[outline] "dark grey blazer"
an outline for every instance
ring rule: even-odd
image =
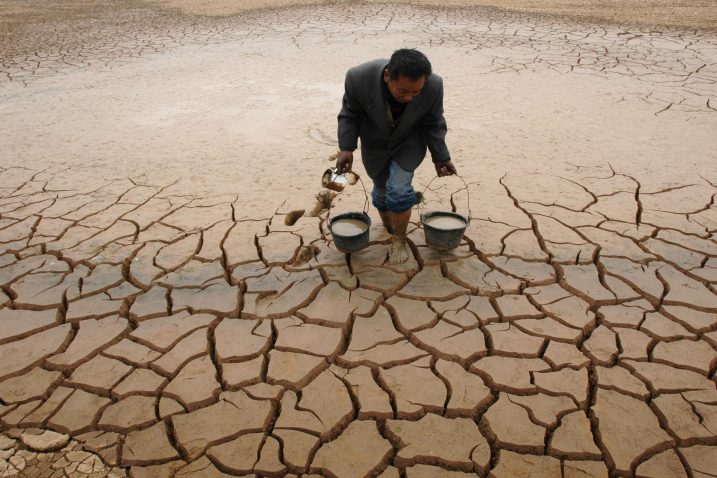
[[[391,133],[386,113],[386,107],[382,89],[383,72],[389,60],[379,59],[349,69],[346,75],[342,109],[338,116],[338,136],[340,150],[351,151],[357,149],[357,141],[360,136],[362,159],[369,176],[376,177],[387,165],[390,160],[394,160],[403,168],[409,171],[415,170],[425,157],[427,148],[430,150],[433,162],[441,162],[451,160],[445,141],[447,127],[443,112],[443,85],[442,78],[434,73],[430,75],[420,93],[408,103],[395,130]]]

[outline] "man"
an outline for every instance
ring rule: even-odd
[[[360,136],[362,160],[368,175],[373,179],[372,202],[379,212],[385,228],[393,235],[388,262],[393,265],[407,262],[410,254],[406,242],[406,232],[416,198],[412,183],[414,171],[424,159],[427,148],[430,152],[437,174],[441,176],[456,174],[445,141],[447,128],[443,113],[443,86],[441,77],[432,73],[431,62],[420,52],[413,49],[400,49],[394,52],[390,60],[374,60],[349,69],[346,76],[342,108],[338,116],[338,135],[340,152],[335,166],[340,174],[351,171],[354,151]]]

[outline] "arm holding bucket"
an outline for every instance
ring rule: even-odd
[[[336,174],[345,174],[352,171],[353,155],[353,151],[341,151],[337,157],[336,168]]]
[[[338,136],[340,152],[337,158],[336,168],[338,173],[341,174],[351,171],[353,160],[353,152],[357,147],[362,114],[362,109],[354,94],[350,71],[346,73],[345,86],[345,90],[342,103],[342,108],[338,116]]]
[[[447,132],[447,124],[444,116],[443,101],[443,83],[441,78],[434,75],[435,80],[439,80],[436,86],[436,98],[434,104],[422,119],[423,135],[435,166],[437,175],[442,176],[457,174],[456,168],[451,161],[450,155],[445,140]]]
[[[450,160],[443,162],[438,162],[434,163],[435,168],[437,176],[441,177],[446,176],[453,175],[457,175],[457,171],[454,164]]]

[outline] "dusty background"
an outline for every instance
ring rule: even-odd
[[[345,69],[369,58],[387,56],[397,46],[420,46],[446,81],[445,113],[451,129],[448,140],[455,160],[469,178],[494,180],[509,171],[528,171],[610,163],[620,171],[639,174],[647,187],[669,185],[678,177],[712,173],[707,157],[717,148],[714,135],[714,37],[711,33],[636,26],[603,26],[569,17],[551,18],[482,7],[454,9],[354,3],[260,11],[224,16],[185,15],[182,9],[157,9],[146,3],[31,3],[3,2],[3,40],[2,113],[13,120],[0,124],[8,164],[38,164],[66,162],[101,168],[104,174],[191,177],[193,189],[239,193],[246,205],[272,208],[278,199],[271,187],[281,185],[299,195],[298,202],[310,201],[327,156],[335,149],[335,122]],[[430,168],[424,167],[419,174],[430,176]],[[642,17],[630,14],[624,20]],[[289,164],[294,174],[285,174]]]
[[[487,6],[529,13],[565,16],[602,22],[651,26],[672,26],[686,28],[715,29],[717,22],[717,1],[713,0],[691,1],[655,0],[592,1],[584,0],[573,1],[557,0],[487,0],[483,1],[449,0],[439,2],[428,0],[400,0],[395,3],[441,7],[458,7]],[[271,0],[267,1],[245,0],[234,1],[230,0],[148,0],[154,4],[168,8],[177,8],[186,13],[205,15],[230,15],[250,10],[271,9],[290,6],[331,4],[342,5],[351,5],[358,2],[338,2],[315,0]],[[378,0],[370,0],[364,3],[380,4],[387,3]]]
[[[655,0],[647,1],[636,0],[616,1],[595,1],[581,0],[577,1],[507,0],[489,0],[483,1],[449,0],[438,2],[430,0],[400,0],[392,3],[444,7],[459,7],[486,6],[536,14],[548,14],[558,16],[565,16],[605,23],[630,24],[660,27],[669,26],[686,28],[715,29],[717,22],[717,4],[716,0],[690,1]],[[342,6],[346,3],[325,1],[293,0],[274,0],[263,2],[249,0],[233,1],[229,0],[211,1],[183,0],[150,0],[159,5],[171,8],[178,8],[185,12],[206,15],[231,15],[245,10],[266,9],[289,6],[336,3]],[[366,3],[380,4],[385,3],[377,0],[370,0]]]

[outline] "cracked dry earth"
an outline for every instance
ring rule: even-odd
[[[235,220],[232,203],[178,196],[165,187],[116,180],[94,191],[70,192],[55,182],[64,172],[4,169],[1,287],[0,388],[4,476],[136,476],[339,476],[602,476],[714,476],[717,456],[717,293],[717,243],[714,239],[717,187],[712,183],[642,192],[636,179],[607,170],[578,171],[571,177],[507,176],[501,180],[504,208],[512,208],[513,225],[474,219],[461,246],[441,254],[425,245],[420,227],[410,233],[413,260],[402,266],[385,266],[389,236],[374,226],[370,248],[348,256],[335,251],[326,228],[326,212],[317,207],[312,217],[284,206],[266,220]],[[427,202],[447,208],[465,198],[438,190],[426,192]],[[502,231],[491,246],[487,242],[497,225]]]
[[[717,477],[717,173],[714,162],[717,40],[711,33],[600,26],[480,9],[447,10],[365,5],[310,7],[215,18],[187,16],[134,4],[115,7],[94,5],[87,14],[10,24],[2,44],[1,112],[14,120],[0,122],[3,156],[0,178],[0,476],[41,477],[406,477]],[[426,190],[424,208],[465,211],[467,201],[474,217],[459,248],[441,253],[427,246],[416,213],[409,235],[412,259],[402,267],[385,265],[390,240],[373,211],[370,247],[349,256],[336,251],[327,228],[327,211],[360,210],[364,194],[355,186],[338,195],[319,191],[319,178],[335,145],[332,138],[345,68],[401,45],[422,45],[445,77],[449,143],[471,194],[451,178]],[[294,74],[279,86],[271,83],[282,61]],[[431,179],[428,165],[416,177],[421,188]],[[240,169],[244,158],[260,158],[249,173]],[[272,106],[275,100],[290,103],[288,111]]]

